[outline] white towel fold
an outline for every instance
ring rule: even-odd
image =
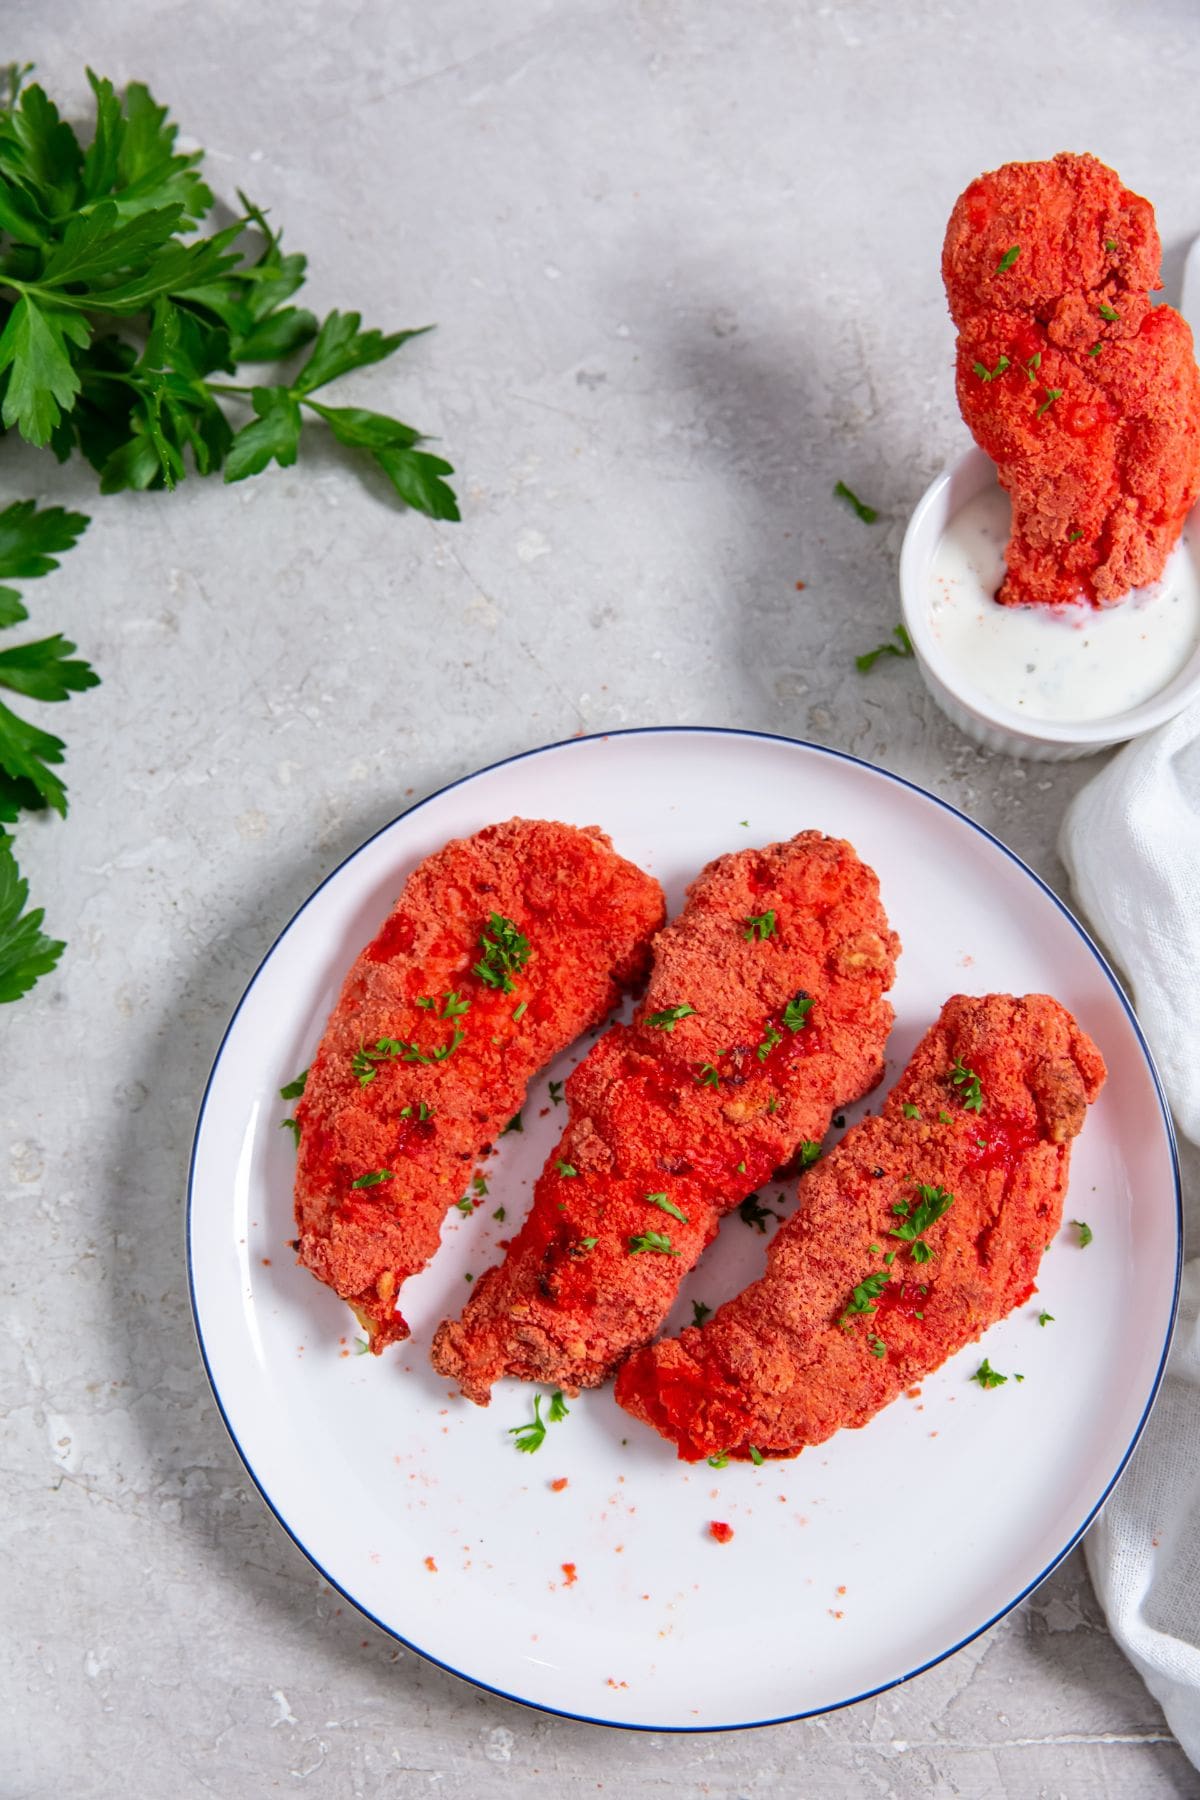
[[[1200,1145],[1200,762],[1200,702],[1158,731],[1122,750],[1074,800],[1064,822],[1059,848],[1081,910],[1124,974],[1181,1131]],[[1200,1263],[1199,1258],[1185,1267],[1180,1314],[1163,1388],[1138,1449],[1084,1544],[1088,1565],[1113,1635],[1144,1678],[1193,1764],[1200,1768]]]

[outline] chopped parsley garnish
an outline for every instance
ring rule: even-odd
[[[379,1170],[364,1174],[352,1183],[353,1189],[363,1189],[376,1186],[394,1179],[393,1171],[385,1170]]]
[[[1116,240],[1105,240],[1104,245],[1105,251],[1113,252],[1118,249],[1118,244]]]
[[[436,1048],[432,1053],[433,1061],[440,1062],[446,1060],[459,1046],[465,1040],[466,1032],[461,1027],[455,1026],[450,1044]],[[414,1042],[405,1052],[404,1059],[428,1062],[429,1058],[421,1054]]]
[[[903,658],[913,656],[914,652],[910,637],[905,626],[899,623],[893,629],[892,636],[897,642],[885,641],[872,650],[858,655],[855,659],[856,668],[861,673],[869,672],[880,658],[886,655]]]
[[[873,1243],[868,1246],[868,1254],[877,1255],[882,1255],[882,1246],[877,1243]]]
[[[1001,375],[1011,366],[1008,356],[1001,355],[993,369],[989,370],[980,360],[973,363],[973,371],[983,382],[989,382]]]
[[[638,1254],[646,1252],[653,1252],[673,1256],[682,1254],[677,1250],[673,1249],[668,1235],[654,1230],[629,1238],[630,1254]]]
[[[692,1301],[693,1311],[693,1326],[698,1328],[702,1326],[706,1319],[712,1315],[712,1309],[701,1301]]]
[[[867,1343],[870,1353],[878,1358],[886,1357],[886,1344],[884,1340],[876,1335],[868,1334]]]
[[[723,1469],[727,1467],[730,1459],[728,1453],[724,1452],[719,1452],[709,1456],[707,1459],[708,1465],[714,1469],[719,1470]]]
[[[593,1236],[580,1239],[571,1249],[569,1253],[573,1256],[579,1256],[588,1253],[599,1241],[598,1237]]]
[[[696,1079],[703,1085],[707,1085],[715,1088],[719,1086],[720,1080],[719,1072],[712,1063],[702,1063]]]
[[[464,1196],[455,1203],[457,1209],[466,1216],[474,1213],[476,1206],[476,1201],[470,1196]]]
[[[980,1113],[983,1109],[984,1100],[979,1076],[971,1069],[965,1065],[960,1057],[956,1057],[952,1066],[951,1075],[952,1085],[958,1090],[964,1109]]]
[[[556,1159],[555,1166],[562,1177],[567,1178],[577,1177],[579,1172],[575,1166],[561,1159]]]
[[[772,1024],[767,1024],[766,1034],[762,1042],[757,1046],[756,1051],[757,1058],[761,1061],[765,1061],[767,1057],[776,1046],[783,1041],[782,1034],[777,1031]]]
[[[1027,379],[1031,382],[1036,382],[1036,371],[1041,367],[1042,355],[1040,351],[1034,354],[1023,367]]]
[[[944,1110],[940,1110],[938,1114],[939,1122],[946,1124],[953,1124],[952,1116]]]
[[[878,515],[877,509],[861,501],[845,482],[839,479],[835,485],[833,492],[835,497],[845,500],[862,522],[869,524],[876,522]]]
[[[449,991],[443,994],[443,1004],[436,1012],[436,1016],[442,1019],[451,1019],[462,1015],[470,1009],[471,1002],[460,997],[456,991]]]
[[[1046,398],[1038,408],[1036,416],[1040,418],[1049,410],[1064,391],[1060,389],[1048,389]]]
[[[776,1216],[760,1204],[759,1197],[756,1193],[748,1196],[740,1205],[738,1209],[740,1218],[748,1225],[756,1228],[765,1235],[768,1221]]]
[[[822,1148],[820,1142],[812,1140],[804,1140],[800,1146],[799,1154],[801,1170],[805,1170],[813,1166],[821,1158]]]
[[[744,922],[746,928],[743,932],[743,937],[748,941],[752,941],[756,936],[761,942],[773,935],[776,925],[776,910],[768,909],[761,914],[748,916]]]
[[[645,1194],[646,1202],[665,1212],[686,1225],[689,1221],[686,1215],[669,1199],[665,1193]]]
[[[380,1038],[373,1049],[369,1050],[361,1045],[352,1058],[352,1070],[363,1088],[375,1079],[377,1072],[375,1065],[380,1061],[398,1058],[404,1054],[405,1046],[396,1039]]]
[[[978,1369],[970,1378],[986,1389],[994,1388],[1007,1383],[1008,1377],[992,1369],[986,1357]]]
[[[1079,1246],[1084,1249],[1092,1243],[1094,1234],[1091,1228],[1087,1223],[1077,1220],[1070,1221],[1079,1231]]]
[[[902,1103],[902,1112],[905,1117],[911,1119],[922,1120],[922,1115],[920,1109],[915,1105],[911,1103]]]
[[[868,1275],[854,1289],[838,1322],[842,1327],[849,1327],[855,1315],[874,1314],[877,1309],[874,1303],[887,1285],[890,1277],[886,1271],[878,1271]]]
[[[503,1205],[494,1210],[492,1216],[493,1220],[497,1222],[504,1223],[506,1219],[506,1211]]]
[[[531,1453],[539,1450],[546,1436],[546,1425],[542,1420],[540,1414],[541,1395],[535,1395],[533,1403],[534,1411],[533,1421],[517,1427],[509,1428],[509,1434],[515,1437],[517,1451]]]
[[[1039,1326],[1044,1328],[1049,1322],[1055,1322],[1055,1316],[1044,1310],[1039,1313],[1038,1320]]]
[[[921,1196],[919,1205],[904,1217],[904,1222],[888,1235],[913,1244],[913,1260],[920,1262],[931,1260],[932,1252],[919,1241],[930,1227],[939,1220],[954,1202],[954,1196],[943,1188],[917,1183],[917,1192]]]
[[[480,1198],[485,1197],[488,1193],[488,1182],[486,1177],[482,1175],[476,1175],[473,1179],[472,1185],[476,1196]]]
[[[752,1444],[748,1446],[749,1453],[752,1463],[756,1466],[762,1466],[765,1460],[761,1453],[755,1445]]]
[[[301,1097],[304,1093],[309,1070],[305,1069],[292,1081],[279,1089],[279,1096],[283,1099],[293,1099]]]
[[[907,1218],[911,1211],[911,1207],[910,1203],[904,1200],[900,1200],[892,1205],[891,1210],[893,1214],[902,1218]]]
[[[772,1097],[768,1103],[766,1110],[769,1116],[773,1116],[777,1112],[779,1103],[777,1097]]]
[[[1114,322],[1118,321],[1120,316],[1118,312],[1106,304],[1101,304],[1098,309],[1101,317],[1109,322]]]
[[[281,1128],[290,1130],[293,1133],[295,1145],[298,1147],[300,1140],[300,1133],[301,1129],[298,1121],[294,1118],[289,1117],[281,1121]]]
[[[548,1084],[550,1097],[553,1104],[557,1105],[562,1102],[563,1094],[563,1082],[550,1080]]]
[[[736,1172],[740,1174],[744,1174],[746,1170],[745,1160],[741,1160],[737,1166]]]
[[[559,1388],[553,1394],[550,1399],[548,1411],[549,1422],[558,1422],[568,1416],[569,1410],[562,1392]]]
[[[430,1107],[426,1102],[422,1101],[417,1104],[414,1114],[414,1108],[410,1103],[401,1109],[399,1117],[408,1118],[415,1116],[419,1122],[425,1122],[434,1115],[435,1108]]]
[[[1078,541],[1083,537],[1083,532],[1077,529],[1068,534],[1067,541],[1071,543]]]
[[[521,972],[527,963],[531,948],[529,942],[512,920],[493,912],[489,915],[488,928],[480,934],[479,943],[483,953],[481,960],[474,965],[472,972],[486,985],[505,994],[514,990],[513,975]]]
[[[695,1013],[696,1009],[690,1003],[682,1003],[647,1016],[644,1021],[647,1026],[672,1033],[677,1022],[686,1017]]]
[[[504,1128],[500,1135],[503,1136],[512,1133],[523,1133],[523,1125],[522,1114],[519,1110]]]
[[[784,1006],[783,1023],[786,1029],[794,1034],[805,1027],[808,1021],[808,1016],[814,1004],[814,999],[802,990]]]
[[[998,274],[1006,272],[1011,269],[1016,262],[1021,252],[1019,245],[1013,245],[1008,249],[1000,260],[996,267],[995,273]]]
[[[1088,349],[1087,354],[1090,358],[1097,356],[1101,353],[1103,346],[1102,342],[1098,341]]]
[[[512,1012],[512,1019],[514,1023],[519,1022],[528,1008],[528,1000],[521,1000]]]

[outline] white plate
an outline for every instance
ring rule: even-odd
[[[1179,1284],[1180,1205],[1172,1130],[1147,1048],[1115,978],[1074,918],[1019,860],[961,814],[903,780],[827,749],[751,733],[667,729],[569,741],[494,766],[430,798],[377,834],[329,877],[285,929],[250,984],[220,1048],[200,1112],[189,1184],[189,1268],[198,1334],[219,1407],[249,1472],[284,1527],[330,1582],[398,1639],[471,1681],[532,1705],[609,1724],[677,1730],[744,1727],[836,1707],[894,1684],[958,1648],[1023,1597],[1075,1543],[1128,1458],[1160,1379]],[[504,1381],[486,1412],[454,1396],[425,1360],[433,1327],[467,1298],[466,1276],[497,1260],[496,1239],[512,1231],[563,1116],[539,1077],[525,1110],[526,1131],[503,1138],[486,1207],[467,1219],[453,1211],[436,1262],[404,1291],[413,1339],[379,1359],[357,1355],[350,1312],[295,1264],[290,1252],[293,1152],[276,1089],[309,1062],[348,964],[380,924],[409,869],[447,840],[516,814],[603,825],[620,851],[661,877],[673,909],[687,881],[712,855],[817,828],[848,837],[878,872],[887,909],[903,940],[889,1081],[950,992],[1051,991],[1075,1013],[1108,1058],[1110,1078],[1075,1150],[1067,1213],[1093,1226],[1089,1249],[1066,1227],[1042,1263],[1039,1298],[988,1332],[983,1348],[994,1367],[1026,1378],[987,1392],[969,1380],[982,1352],[973,1346],[869,1424],[785,1464],[688,1468],[601,1391],[582,1395],[536,1455],[517,1454],[507,1429],[530,1417],[533,1389]],[[766,1240],[734,1214],[687,1286],[676,1320],[696,1295],[715,1305],[760,1269]],[[707,1532],[714,1518],[735,1527],[725,1546]],[[577,1048],[548,1073],[561,1078],[582,1052]]]

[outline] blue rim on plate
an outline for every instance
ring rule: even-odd
[[[839,1710],[887,1692],[944,1661],[994,1626],[1039,1586],[1081,1540],[1123,1472],[1141,1436],[1162,1383],[1177,1313],[1182,1269],[1183,1217],[1181,1177],[1174,1124],[1154,1059],[1133,1008],[1109,962],[1087,930],[1049,885],[999,838],[950,803],[909,779],[846,752],[781,734],[726,727],[690,726],[632,727],[557,741],[503,758],[444,785],[378,829],[328,873],[280,930],[250,979],[222,1035],[201,1100],[189,1164],[185,1226],[189,1297],[200,1353],[221,1420],[247,1472],[274,1518],[325,1581],[386,1635],[435,1666],[481,1690],[537,1712],[615,1730],[693,1735],[751,1729],[794,1722]],[[893,1678],[836,1703],[765,1718],[720,1725],[625,1724],[536,1702],[477,1678],[442,1660],[380,1619],[331,1576],[277,1509],[235,1433],[217,1388],[203,1336],[195,1288],[191,1241],[196,1158],[210,1092],[226,1043],[249,994],[284,936],[325,886],[384,832],[430,803],[476,777],[535,756],[617,738],[660,736],[666,734],[730,737],[789,744],[859,767],[913,792],[954,816],[1010,859],[1047,896],[1088,947],[1119,1000],[1131,1026],[1153,1082],[1167,1136],[1174,1186],[1176,1238],[1175,1267],[1170,1315],[1152,1387],[1136,1429],[1109,1482],[1084,1521],[1038,1575],[999,1610],[949,1648]]]

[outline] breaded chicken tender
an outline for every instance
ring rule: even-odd
[[[878,1115],[858,1124],[800,1183],[800,1206],[770,1246],[766,1274],[704,1323],[638,1353],[618,1372],[618,1403],[675,1443],[683,1461],[724,1453],[739,1459],[792,1456],[843,1428],[856,1428],[1031,1296],[1041,1256],[1060,1225],[1072,1142],[1105,1078],[1103,1059],[1066,1010],[1052,998],[997,996],[950,999]]]
[[[536,1187],[532,1209],[502,1264],[475,1283],[462,1320],[441,1325],[432,1348],[434,1366],[484,1405],[493,1381],[506,1374],[576,1390],[601,1383],[625,1355],[659,1329],[686,1275],[716,1231],[719,1219],[809,1143],[814,1153],[835,1107],[867,1092],[880,1078],[893,1009],[885,999],[899,946],[880,903],[877,879],[848,844],[809,830],[788,842],[720,857],[692,883],[683,912],[657,937],[647,995],[632,1024],[612,1028],[565,1084],[570,1122]]]
[[[1014,510],[1005,579],[996,598],[1004,604],[1088,601],[1104,606],[1159,578],[1200,490],[1200,383],[1189,325],[1169,306],[1151,307],[1149,290],[1160,288],[1161,248],[1151,204],[1123,187],[1115,172],[1090,155],[1059,154],[1050,162],[1012,163],[971,183],[952,209],[941,262],[949,308],[958,331],[957,390],[962,415],[977,442],[996,463]]]
[[[449,844],[413,870],[387,922],[351,968],[314,1060],[296,1116],[300,1127],[295,1193],[299,1261],[353,1306],[375,1352],[409,1334],[396,1302],[403,1281],[423,1267],[436,1249],[445,1212],[464,1194],[473,1164],[518,1111],[533,1073],[612,1008],[623,989],[641,979],[665,908],[659,883],[616,854],[602,831],[516,818]]]

